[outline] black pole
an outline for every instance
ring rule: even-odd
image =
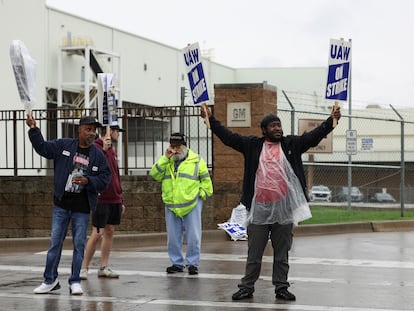
[[[180,116],[180,132],[183,133],[184,133],[184,121],[185,111],[184,107],[185,95],[185,87],[181,87],[181,99]]]

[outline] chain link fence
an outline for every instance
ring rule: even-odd
[[[118,123],[127,131],[120,136],[118,152],[121,173],[127,175],[147,175],[152,166],[164,152],[169,145],[169,135],[174,132],[181,132],[185,134],[188,147],[202,156],[211,169],[213,160],[212,156],[211,133],[204,124],[204,120],[200,116],[199,106],[156,107],[139,106],[131,108],[118,108]],[[25,111],[19,110],[17,111],[0,111],[0,176],[35,176],[52,174],[54,163],[41,157],[34,151],[28,138]],[[36,110],[32,112],[37,124],[46,140],[62,137],[78,137],[77,131],[79,120],[83,115],[96,115],[96,110],[63,108],[55,109]]]
[[[336,202],[347,200],[347,196],[343,196],[344,186],[348,192],[348,187],[357,187],[362,194],[357,200],[361,202],[373,202],[378,200],[375,194],[380,193],[389,193],[399,202],[414,203],[414,147],[411,142],[414,138],[414,122],[412,122],[413,113],[412,109],[404,109],[397,111],[393,107],[389,108],[377,106],[371,107],[363,107],[356,105],[352,111],[346,106],[341,107],[342,117],[334,131],[315,148],[304,154],[303,159],[306,171],[308,190],[313,186],[323,185],[328,187],[331,192],[331,201]],[[292,93],[287,94],[282,91],[283,96],[278,98],[278,115],[281,119],[285,135],[294,134],[302,134],[304,130],[311,130],[311,125],[316,126],[331,115],[332,103],[308,94]],[[308,129],[301,127],[301,122],[309,125]],[[292,101],[300,103],[292,105]]]

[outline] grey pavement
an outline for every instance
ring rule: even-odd
[[[66,241],[59,270],[61,289],[45,295],[36,295],[31,292],[41,283],[47,247],[47,239],[0,239],[1,254],[0,259],[0,310],[88,310],[92,311],[157,310],[181,311],[194,310],[208,311],[215,310],[293,310],[316,311],[389,311],[414,310],[414,222],[375,223],[329,226],[301,226],[297,228],[290,256],[290,274],[291,290],[297,297],[296,302],[286,302],[275,299],[273,287],[271,283],[272,251],[271,244],[267,247],[263,261],[261,276],[257,283],[253,299],[234,302],[231,298],[243,273],[247,250],[247,241],[231,241],[222,230],[205,231],[202,247],[202,257],[199,276],[190,276],[186,272],[168,276],[164,270],[169,264],[165,244],[165,234],[152,234],[116,236],[110,260],[111,268],[120,274],[120,279],[103,279],[97,277],[97,267],[99,263],[99,252],[94,256],[88,281],[81,281],[85,294],[81,296],[70,296],[67,281],[70,269],[71,255],[70,238]]]

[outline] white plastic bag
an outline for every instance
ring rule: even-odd
[[[218,224],[219,229],[224,229],[230,236],[233,241],[239,240],[247,240],[247,232],[246,228],[247,212],[246,207],[240,203],[237,207],[233,208],[230,219],[224,223]]]
[[[247,210],[245,206],[241,203],[236,207],[234,209],[233,207],[230,219],[229,218],[228,222],[233,223],[237,223],[245,227],[246,227],[247,215]]]

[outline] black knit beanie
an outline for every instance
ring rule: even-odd
[[[266,126],[272,122],[277,121],[281,122],[280,118],[275,115],[271,114],[267,114],[262,120],[260,124],[261,129],[262,128],[266,128]]]

